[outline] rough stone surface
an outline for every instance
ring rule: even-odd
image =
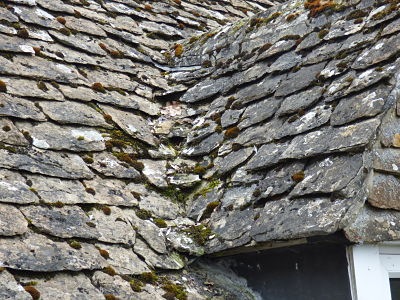
[[[21,285],[17,283],[13,276],[7,271],[4,271],[0,272],[0,298],[6,300],[19,299],[24,300],[28,300],[32,299],[31,295],[25,291]]]

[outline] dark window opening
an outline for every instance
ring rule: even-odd
[[[390,284],[391,296],[392,300],[400,300],[400,278],[390,278]]]

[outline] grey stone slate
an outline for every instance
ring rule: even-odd
[[[370,187],[370,191],[368,201],[371,205],[378,208],[389,209],[393,209],[400,210],[400,200],[399,196],[400,188],[400,183],[397,177],[390,175],[386,175],[381,173],[375,172],[373,176],[372,182]]]
[[[214,162],[215,168],[218,174],[225,174],[232,171],[235,168],[244,162],[250,157],[254,150],[252,147],[247,147],[231,153],[223,157],[218,157]]]
[[[39,198],[35,194],[35,193],[31,191],[29,186],[25,183],[25,179],[19,173],[11,171],[4,169],[0,169],[0,187],[1,185],[0,194],[0,202],[9,203],[26,204],[38,202]]]
[[[400,120],[396,115],[395,109],[391,109],[385,116],[382,122],[379,135],[381,144],[386,147],[392,147],[399,148],[400,146],[400,132],[399,128],[400,124]]]
[[[20,98],[14,97],[0,92],[0,116],[7,116],[14,117],[22,119],[31,119],[37,121],[45,121],[46,119],[45,115],[41,111],[40,109],[35,106],[33,102]]]
[[[240,89],[236,94],[236,98],[240,100],[237,101],[243,105],[248,103],[265,97],[272,94],[277,88],[282,80],[282,76],[278,75],[276,76],[268,76],[258,83]]]
[[[224,128],[231,126],[235,124],[239,121],[240,117],[243,112],[243,110],[227,110],[222,114],[221,119],[221,126]]]
[[[198,144],[185,149],[184,149],[182,153],[187,156],[197,156],[207,154],[218,147],[223,140],[223,134],[215,133],[214,133],[202,141]]]
[[[30,294],[23,289],[23,288],[8,271],[4,271],[0,272],[0,298],[6,300],[20,299],[23,300],[31,300],[32,298]]]
[[[25,219],[21,212],[15,207],[11,205],[5,204],[0,204],[0,236],[10,236],[19,235],[24,233],[28,231],[28,223]]]
[[[166,179],[167,165],[167,161],[161,161],[153,160],[145,159],[147,160],[143,160],[139,161],[142,162],[144,166],[143,173],[146,176],[150,183],[160,188],[166,188],[168,185]]]
[[[283,152],[288,148],[288,144],[284,143],[281,144],[277,143],[270,143],[261,146],[256,153],[246,165],[245,168],[247,170],[255,170],[259,169],[266,168],[278,162]]]
[[[315,87],[300,93],[297,93],[285,98],[284,99],[277,112],[277,116],[282,116],[288,114],[294,113],[300,110],[303,110],[316,103],[320,98],[324,89],[320,87]]]
[[[400,159],[400,151],[397,149],[385,148],[383,149],[374,149],[372,152],[373,167],[375,170],[387,172],[388,173],[399,174],[400,164],[399,157]]]
[[[255,198],[254,193],[256,191],[257,185],[254,184],[248,187],[237,187],[227,188],[222,198],[221,199],[222,207],[225,208],[231,209],[231,208],[235,209],[239,209],[243,208],[247,206],[253,202]]]
[[[0,251],[1,265],[7,267],[18,270],[24,270],[42,272],[64,271],[66,270],[75,271],[95,269],[101,269],[106,266],[106,261],[100,255],[94,246],[90,244],[81,243],[81,249],[74,249],[64,242],[55,242],[41,235],[33,233],[29,233],[22,237],[0,240]]]
[[[274,114],[278,109],[281,103],[281,99],[272,98],[268,98],[256,103],[249,105],[245,110],[241,118],[241,123],[237,126],[242,129],[251,126],[267,119],[274,115]]]
[[[102,153],[97,153],[93,155],[94,163],[90,164],[89,167],[106,176],[119,178],[123,178],[136,179],[141,176],[139,172],[133,167],[124,162],[119,161],[116,157],[109,153],[101,152]]]
[[[106,54],[94,40],[90,37],[82,34],[72,35],[65,35],[59,32],[55,31],[49,31],[50,35],[54,38],[61,43],[71,47],[76,48],[83,51],[91,54],[100,55],[106,55]]]

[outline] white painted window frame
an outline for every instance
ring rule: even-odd
[[[400,278],[400,242],[387,242],[376,244],[368,244],[356,245],[349,247],[347,253],[348,255],[350,280],[353,300],[391,300],[390,287],[389,278]]]

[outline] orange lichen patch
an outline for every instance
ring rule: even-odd
[[[116,271],[110,266],[106,267],[103,269],[103,272],[111,276],[115,276],[116,275]]]
[[[148,11],[152,11],[153,7],[150,5],[146,5],[145,4],[144,9]]]
[[[41,48],[39,47],[32,47],[34,51],[36,56],[42,55],[41,54]]]
[[[303,180],[305,176],[304,171],[300,171],[292,175],[292,177],[293,181],[298,182],[302,181]]]
[[[123,58],[125,56],[123,52],[119,50],[114,50],[110,51],[110,56],[114,58]]]
[[[104,43],[100,43],[98,44],[100,48],[106,52],[110,52],[109,51],[107,47]]]
[[[103,213],[106,215],[111,215],[111,208],[107,206],[103,206],[102,209]]]
[[[109,256],[109,252],[108,251],[103,249],[99,249],[99,252],[102,257],[106,259],[107,259],[111,256]]]
[[[174,1],[177,5],[181,5],[181,0],[173,0],[173,3]]]
[[[0,92],[7,92],[7,86],[5,82],[1,80],[0,81]]]
[[[289,22],[297,18],[299,14],[300,13],[291,13],[293,14],[289,14],[286,18],[287,21]]]
[[[392,142],[394,147],[400,148],[400,134],[396,133],[398,134],[396,134],[393,136],[393,140]]]
[[[26,292],[28,292],[31,296],[33,300],[38,300],[40,297],[40,293],[37,289],[32,286],[25,286],[24,288]]]
[[[237,137],[240,131],[241,130],[237,127],[234,127],[227,129],[224,134],[225,136],[226,137],[231,139]]]
[[[183,54],[184,50],[183,45],[181,44],[175,44],[175,55],[176,57],[180,57]]]
[[[63,17],[57,17],[56,20],[63,25],[67,24],[66,23],[66,19]]]
[[[98,82],[94,83],[93,82],[92,89],[101,93],[105,93],[106,91],[102,84]]]
[[[29,33],[27,29],[23,28],[17,31],[17,36],[21,37],[22,38],[29,38]]]
[[[115,296],[111,294],[104,294],[105,299],[108,300],[116,300],[119,299]]]
[[[308,14],[312,17],[315,17],[322,12],[323,12],[328,9],[333,8],[336,6],[336,3],[332,1],[322,0],[306,0],[305,5],[304,3],[304,8],[310,10],[310,14]]]

